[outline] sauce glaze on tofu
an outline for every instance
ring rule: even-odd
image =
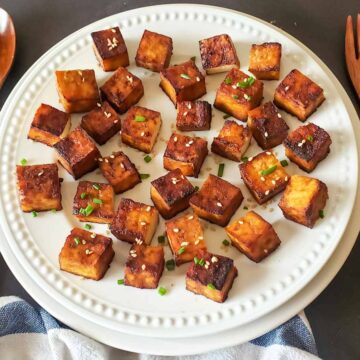
[[[183,101],[178,103],[177,110],[176,127],[181,131],[198,131],[209,130],[210,128],[212,116],[212,109],[210,104],[206,101]]]

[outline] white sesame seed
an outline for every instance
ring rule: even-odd
[[[113,159],[115,158],[115,155],[111,154],[113,155],[110,155],[110,158]]]
[[[190,144],[188,143],[185,144],[186,147],[190,147]]]
[[[146,269],[146,265],[144,263],[141,268],[143,269],[141,270],[145,270]]]
[[[273,154],[269,151],[265,153],[268,155],[270,155]]]
[[[193,142],[195,141],[191,140],[189,141],[189,145],[193,144]]]
[[[191,103],[190,103],[187,105],[188,109],[191,109],[192,107]]]
[[[265,132],[264,135],[266,137],[268,137],[268,132]]]
[[[189,113],[187,112],[185,112],[184,111],[183,116],[185,116]]]
[[[196,245],[198,245],[200,241],[201,240],[197,240],[193,243]]]
[[[274,180],[272,180],[272,184],[275,185],[276,183],[276,181]]]
[[[99,103],[96,104],[98,105],[96,106],[101,107],[101,104]]]
[[[174,137],[173,140],[175,143],[177,141],[177,137]]]
[[[180,244],[183,248],[183,246],[188,246],[189,244],[189,242],[183,242]]]
[[[247,159],[249,160],[247,161],[252,161],[253,159],[253,157],[251,157]]]
[[[126,78],[132,85],[133,82],[133,78],[131,76],[127,75]]]
[[[194,217],[195,216],[192,215],[188,216],[188,220],[192,220]]]
[[[94,239],[95,237],[96,239],[96,234],[94,233],[92,233],[90,237]]]
[[[115,33],[116,33],[116,30],[115,29],[111,29],[112,32]]]
[[[110,118],[112,116],[111,113],[109,113],[105,111],[104,110],[104,115],[108,118]]]
[[[203,236],[199,236],[198,238],[199,240],[203,240],[205,238]]]
[[[209,263],[211,262],[207,261],[204,263],[209,266],[211,264]]]
[[[278,118],[281,118],[282,117],[280,113],[277,113]]]
[[[200,81],[200,77],[196,77],[196,81],[199,82]]]
[[[145,132],[141,132],[141,134],[139,135],[144,136],[145,134]]]
[[[130,255],[135,258],[137,257],[137,254],[135,253],[131,253]]]
[[[104,160],[102,158],[98,158],[98,161],[101,162]]]
[[[135,242],[139,245],[142,245],[143,241],[141,239],[137,238],[135,238]]]
[[[211,262],[214,263],[218,261],[218,258],[215,256],[214,256],[211,258]]]
[[[85,245],[86,244],[86,240],[82,240],[82,244]]]
[[[263,176],[259,179],[261,179],[261,181],[265,181],[265,178]]]
[[[207,269],[209,268],[209,265],[205,264],[204,268],[205,266],[205,269]]]
[[[244,98],[248,101],[251,99],[249,95],[245,94],[244,93]]]
[[[130,250],[130,254],[136,253],[136,250],[132,249]]]
[[[242,225],[244,223],[241,219],[240,221],[237,222]]]
[[[220,207],[222,207],[222,204],[219,202],[217,202],[217,206]]]
[[[143,226],[147,225],[146,224],[146,222],[142,221],[139,223]]]
[[[41,170],[38,174],[38,176],[42,176],[44,173],[43,169],[42,172]]]
[[[265,195],[268,195],[270,191],[268,190],[266,190],[265,193]]]
[[[289,90],[289,86],[286,86],[284,90],[287,91]]]
[[[288,176],[286,176],[285,179],[286,182],[288,180]]]
[[[179,231],[179,229],[178,228],[174,228],[173,231],[174,233],[178,233]]]
[[[238,87],[236,85],[232,85],[232,88],[235,89]]]
[[[125,167],[123,163],[120,163],[120,167],[124,169]]]
[[[79,70],[78,73],[81,77],[82,75],[82,71]]]
[[[109,160],[106,158],[103,160],[107,163],[109,163]]]
[[[264,253],[268,253],[268,249],[264,249]]]
[[[118,123],[118,122],[117,118],[115,121],[114,119],[114,124]]]
[[[86,255],[90,255],[94,252],[92,250],[86,249],[85,252]]]
[[[147,212],[150,212],[151,208],[151,206],[148,206],[146,209]]]

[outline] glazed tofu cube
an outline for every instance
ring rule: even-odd
[[[234,261],[227,257],[210,253],[204,253],[199,257],[204,260],[204,265],[192,263],[186,273],[186,289],[196,294],[205,296],[207,298],[216,302],[223,303],[227,298],[229,292],[238,273],[237,269],[234,265]]]
[[[207,145],[207,141],[198,137],[192,137],[179,134],[173,133],[169,140],[164,154],[163,163],[164,168],[170,171],[179,168],[184,176],[189,176],[198,177],[201,167],[208,153]]]
[[[211,147],[212,152],[229,159],[235,161],[239,162],[250,145],[252,136],[251,132],[248,128],[238,124],[237,122],[230,120],[226,120],[218,136],[214,138]]]
[[[129,64],[129,58],[127,48],[119,27],[115,27],[113,28],[107,29],[91,33],[92,38],[93,42],[93,47],[95,55],[104,71],[113,71],[120,67],[127,67]]]
[[[295,163],[302,169],[307,172],[314,170],[318,163],[326,157],[330,151],[330,146],[332,142],[329,134],[322,128],[312,123],[300,127],[291,132],[284,141],[285,153],[288,158]]]
[[[41,104],[37,110],[33,119],[30,129],[28,133],[28,138],[36,141],[41,142],[49,146],[52,146],[58,142],[65,137],[66,137],[70,129],[71,125],[70,115],[51,106],[45,104]]]
[[[249,211],[246,215],[237,220],[225,228],[227,234],[231,240],[232,245],[247,256],[251,260],[258,263],[272,253],[281,243],[279,238],[271,224],[264,220],[260,215],[253,211]]]
[[[160,86],[174,104],[176,107],[178,102],[195,100],[206,94],[205,79],[193,61],[190,60],[186,62],[178,65],[171,66],[160,72]]]
[[[181,131],[196,131],[209,130],[211,125],[212,111],[211,105],[206,101],[183,101],[178,103],[177,110],[176,127]]]
[[[39,211],[58,210],[62,209],[61,199],[60,180],[58,176],[58,169],[56,164],[44,164],[46,165],[16,166],[17,180],[17,188],[19,193],[21,209],[25,212]]]
[[[284,190],[288,182],[289,177],[282,165],[272,151],[266,151],[248,159],[248,161],[244,162],[239,165],[241,176],[245,184],[255,199],[260,204],[262,204]]]
[[[99,280],[103,278],[110,265],[115,253],[112,247],[112,239],[104,236],[89,232],[79,228],[74,228],[66,239],[65,243],[59,255],[59,259],[60,269],[67,272],[87,278],[95,280]]]
[[[244,73],[240,69],[233,68],[226,76],[217,91],[214,106],[218,109],[242,121],[247,121],[248,113],[250,110],[260,105],[263,95],[263,83]]]
[[[294,69],[284,78],[275,91],[274,100],[275,104],[286,111],[295,116],[301,121],[305,121],[321,104],[325,99],[323,89],[310,79],[303,74],[298,70]]]
[[[226,226],[237,209],[243,200],[243,196],[239,188],[216,176],[210,174],[198,192],[193,195],[190,200],[190,204],[194,211],[199,217],[221,226]]]
[[[279,206],[286,218],[293,221],[308,227],[312,229],[318,219],[323,216],[322,213],[328,198],[328,190],[326,184],[317,179],[305,176],[292,175],[280,201]]]
[[[64,71],[56,71],[57,88],[60,100],[66,112],[71,113],[87,112],[94,108],[99,101],[100,100],[99,93],[94,70],[68,70]]]
[[[138,106],[134,106],[129,111],[123,123],[122,127],[121,136],[122,142],[130,146],[146,153],[150,153],[154,146],[162,124],[161,115],[159,112]]]
[[[247,122],[253,136],[258,144],[263,150],[270,149],[282,143],[285,138],[286,138],[289,128],[274,104],[272,102],[268,102],[248,112],[248,120]]]
[[[156,72],[163,70],[169,66],[173,50],[173,45],[172,40],[170,37],[160,34],[146,30],[145,30],[142,37],[135,57],[136,65]]]
[[[131,73],[124,67],[119,67],[116,71],[105,83],[100,89],[103,98],[107,100],[115,110],[121,114],[126,112],[130,107],[138,102],[144,94],[144,90],[142,82],[140,79]]]
[[[110,230],[114,236],[120,240],[131,243],[144,244],[148,245],[150,244],[157,227],[159,220],[158,211],[152,206],[134,201],[130,199],[121,198],[117,212],[110,226]]]
[[[115,193],[118,194],[126,191],[132,188],[136,185],[141,182],[140,176],[134,164],[130,160],[127,155],[120,151],[112,154],[112,155],[102,158],[98,159],[99,163],[99,167],[103,175],[111,185],[113,188]]]
[[[67,137],[55,144],[54,147],[57,152],[59,163],[76,179],[77,179],[89,172],[93,171],[98,165],[97,159],[102,156],[101,155],[93,140],[90,138],[84,130],[78,127],[69,133]]]
[[[184,176],[179,168],[177,168],[151,182],[151,190],[150,188],[151,199],[164,219],[169,219],[189,207],[189,199],[195,191],[195,189],[188,179]]]
[[[154,289],[158,287],[159,281],[163,272],[165,263],[164,258],[164,250],[162,246],[147,246],[135,244],[131,247],[124,271],[125,273],[124,281],[125,285],[143,289]]]
[[[260,45],[253,44],[250,51],[249,71],[254,74],[257,79],[264,80],[278,80],[280,75],[281,48],[281,44],[277,43],[264,43]]]

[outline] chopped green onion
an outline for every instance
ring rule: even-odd
[[[38,215],[39,214],[35,211],[32,211],[31,213],[33,217],[37,217]]]
[[[51,211],[52,213],[56,213],[58,211],[56,209],[52,209]]]
[[[184,247],[182,247],[178,250],[178,254],[180,255],[184,253],[186,248],[187,247],[182,246]]]
[[[211,289],[216,289],[214,285],[211,283],[210,283],[206,286]]]
[[[224,244],[222,245],[229,246],[230,244],[230,242],[226,239],[224,239],[222,243]]]
[[[166,237],[164,235],[160,235],[159,237],[158,235],[158,243],[162,243],[161,244],[165,243]]]
[[[225,84],[230,85],[232,83],[232,79],[230,78],[225,78],[224,82]]]
[[[237,87],[239,87],[243,89],[250,87],[255,81],[255,78],[251,76],[246,79],[237,83]]]
[[[124,285],[125,282],[124,279],[119,279],[118,281],[117,279],[117,284],[120,285]]]
[[[320,218],[324,218],[325,216],[324,211],[323,210],[319,210],[319,216]]]
[[[143,116],[137,115],[135,117],[135,121],[138,122],[145,122],[146,120],[147,119]]]
[[[198,265],[203,266],[204,266],[205,262],[205,259],[201,258],[203,259],[200,259]]]
[[[89,230],[93,227],[89,224],[85,224],[84,227],[86,230]]]
[[[27,163],[28,162],[27,159],[23,158],[22,160],[21,158],[20,164],[23,166],[25,166]]]
[[[309,141],[312,142],[313,140],[313,136],[311,135],[309,135],[305,138]]]
[[[199,190],[199,186],[195,186],[194,189],[195,192]]]
[[[158,291],[158,293],[162,296],[164,296],[167,292],[167,291],[164,287],[160,287]]]
[[[97,190],[100,190],[100,186],[97,184],[93,184],[93,188]]]
[[[239,99],[239,97],[240,96],[236,95],[231,96],[235,99]]]
[[[241,158],[241,160],[244,164],[245,163],[248,161],[248,157],[245,156]]]
[[[224,163],[220,163],[222,164],[219,164],[218,171],[218,177],[222,177],[224,173],[225,164]]]
[[[83,193],[81,193],[80,197],[81,199],[85,199],[87,195],[86,191],[85,193],[84,191]]]
[[[273,165],[275,166],[272,166],[267,169],[261,171],[260,173],[262,176],[266,176],[272,173],[277,169],[277,165]]]
[[[192,60],[194,63],[196,60],[196,56],[193,56],[189,59]]]
[[[251,96],[250,96],[246,94],[244,94],[244,98],[248,101],[252,100],[251,99]]]
[[[169,259],[171,260],[166,261],[165,265],[168,271],[173,271],[175,268],[175,261],[173,259]]]
[[[83,215],[86,216],[92,215],[90,214],[92,213],[94,209],[91,205],[87,205],[87,207],[85,208],[81,208],[79,212]]]
[[[80,238],[79,237],[75,237],[74,240],[75,244],[78,245],[80,244]]]
[[[194,263],[197,264],[198,264],[200,260],[196,257],[194,257]]]
[[[145,174],[141,173],[140,176],[140,177],[142,180],[146,179],[150,177],[150,174]]]
[[[103,204],[103,201],[102,200],[97,198],[93,198],[92,202],[93,200],[93,203],[98,204]]]
[[[148,163],[152,160],[151,156],[147,155],[144,157],[144,161],[147,163]]]
[[[243,207],[244,210],[248,210],[248,207],[246,206]]]
[[[189,75],[183,73],[179,75],[181,76],[180,77],[184,78],[185,79],[190,80],[191,79]]]
[[[288,166],[288,161],[286,160],[281,160],[280,162],[283,167],[284,167]]]

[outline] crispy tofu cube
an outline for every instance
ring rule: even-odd
[[[77,179],[98,167],[97,159],[102,156],[101,155],[93,140],[90,138],[84,130],[78,127],[69,133],[67,137],[55,144],[54,147],[57,152],[59,163],[76,179]]]
[[[254,74],[257,79],[264,80],[278,80],[280,75],[280,65],[282,48],[280,43],[271,43],[267,42],[259,45],[253,44],[250,51],[249,71]]]
[[[269,255],[279,246],[281,242],[272,225],[262,218],[260,215],[253,211],[249,211],[245,215],[225,228],[227,234],[231,240],[232,245],[247,256],[251,260],[258,263]]]
[[[243,200],[243,196],[239,188],[220,178],[211,174],[210,174],[198,192],[193,195],[190,200],[190,205],[198,216],[220,226],[226,226],[237,209]]]
[[[173,133],[168,142],[163,159],[163,164],[164,168],[170,171],[179,168],[184,176],[189,176],[198,177],[202,165],[208,153],[207,145],[207,141],[198,137],[192,137],[179,134]]]
[[[235,161],[241,161],[241,159],[250,145],[252,136],[251,132],[248,128],[238,124],[237,122],[230,120],[226,120],[218,136],[214,138],[211,147],[212,152],[229,159]]]
[[[183,101],[178,103],[177,110],[176,127],[181,131],[196,131],[209,130],[211,125],[212,111],[211,105],[206,101]]]
[[[163,272],[165,263],[164,258],[164,250],[162,246],[147,246],[135,244],[131,247],[124,271],[125,275],[124,281],[125,285],[143,289],[154,289],[158,287],[159,281]]]
[[[322,212],[325,207],[328,196],[328,190],[326,184],[317,179],[305,176],[292,175],[280,201],[279,206],[286,218],[293,221],[308,227],[312,229],[317,220],[322,216]]]
[[[176,107],[178,102],[195,100],[206,94],[205,79],[193,61],[190,60],[181,64],[172,66],[160,72],[160,86],[174,104]]]
[[[150,188],[151,199],[164,219],[169,219],[189,207],[189,199],[195,191],[195,189],[188,179],[184,176],[179,168],[177,168],[151,182],[151,190]]]
[[[98,159],[99,163],[99,167],[103,175],[111,185],[113,188],[115,193],[118,194],[126,191],[132,188],[136,185],[141,182],[140,176],[134,164],[130,160],[126,154],[120,151],[112,154],[112,155],[102,158]]]
[[[263,95],[263,83],[249,76],[238,69],[234,68],[227,74],[225,79],[220,85],[217,91],[214,106],[218,109],[242,121],[247,121],[248,113],[250,110],[260,105]]]
[[[16,166],[17,180],[17,188],[19,193],[21,209],[25,212],[39,211],[58,210],[62,210],[61,198],[61,187],[60,180],[58,176],[58,169],[56,164],[44,164],[46,165]]]
[[[310,79],[303,74],[298,70],[294,69],[285,77],[275,90],[274,101],[276,105],[291,114],[297,117],[299,120],[304,121],[318,108],[325,99],[323,89]]]
[[[65,243],[59,255],[59,259],[60,269],[67,272],[87,278],[95,280],[99,280],[103,278],[110,265],[115,253],[112,247],[112,239],[104,236],[89,232],[79,228],[74,228],[66,239]]]
[[[52,146],[58,142],[65,137],[66,137],[70,129],[71,125],[70,115],[51,106],[46,104],[41,104],[37,110],[34,117],[29,130],[28,134],[28,138],[36,141],[41,142],[49,146]]]
[[[144,244],[149,245],[151,242],[159,221],[159,217],[158,212],[155,207],[128,199],[122,198],[120,201],[117,212],[110,226],[110,230],[114,236],[123,241],[131,243]]]
[[[226,34],[222,34],[210,38],[204,39],[199,41],[199,45],[202,64],[203,69],[205,70],[207,74],[213,74],[223,72],[227,72],[234,68],[240,68],[240,63],[236,51],[235,47],[230,36]]]
[[[134,106],[128,112],[122,126],[121,136],[122,142],[132,147],[147,153],[151,152],[155,144],[162,122],[161,115],[159,112],[138,106]]]
[[[119,27],[116,27],[108,29],[90,33],[93,41],[93,47],[95,55],[104,71],[113,71],[120,67],[127,67],[129,64],[129,58],[127,48]]]
[[[285,138],[286,138],[289,128],[274,104],[272,102],[268,102],[248,112],[248,120],[247,122],[253,136],[258,144],[263,150],[270,149],[282,143]]]
[[[204,261],[204,265],[192,263],[186,273],[186,289],[196,294],[205,296],[207,298],[216,302],[223,303],[227,298],[229,292],[238,273],[233,260],[227,257],[205,252],[199,257]]]
[[[56,71],[57,88],[60,100],[66,112],[71,113],[87,112],[94,108],[99,101],[100,100],[99,93],[94,70],[67,70],[63,71]]]
[[[135,57],[136,65],[156,72],[163,70],[169,66],[173,50],[173,45],[172,40],[170,37],[157,33],[145,30],[142,37]]]
[[[310,172],[315,169],[319,162],[325,158],[330,151],[330,146],[332,142],[329,134],[322,128],[312,123],[300,127],[291,132],[284,141],[285,153],[288,158],[306,172]]]
[[[121,114],[126,112],[130,107],[138,102],[144,94],[144,90],[142,82],[140,79],[131,73],[124,67],[119,67],[116,71],[105,83],[100,89],[103,98],[107,100],[112,106],[115,110]]]

